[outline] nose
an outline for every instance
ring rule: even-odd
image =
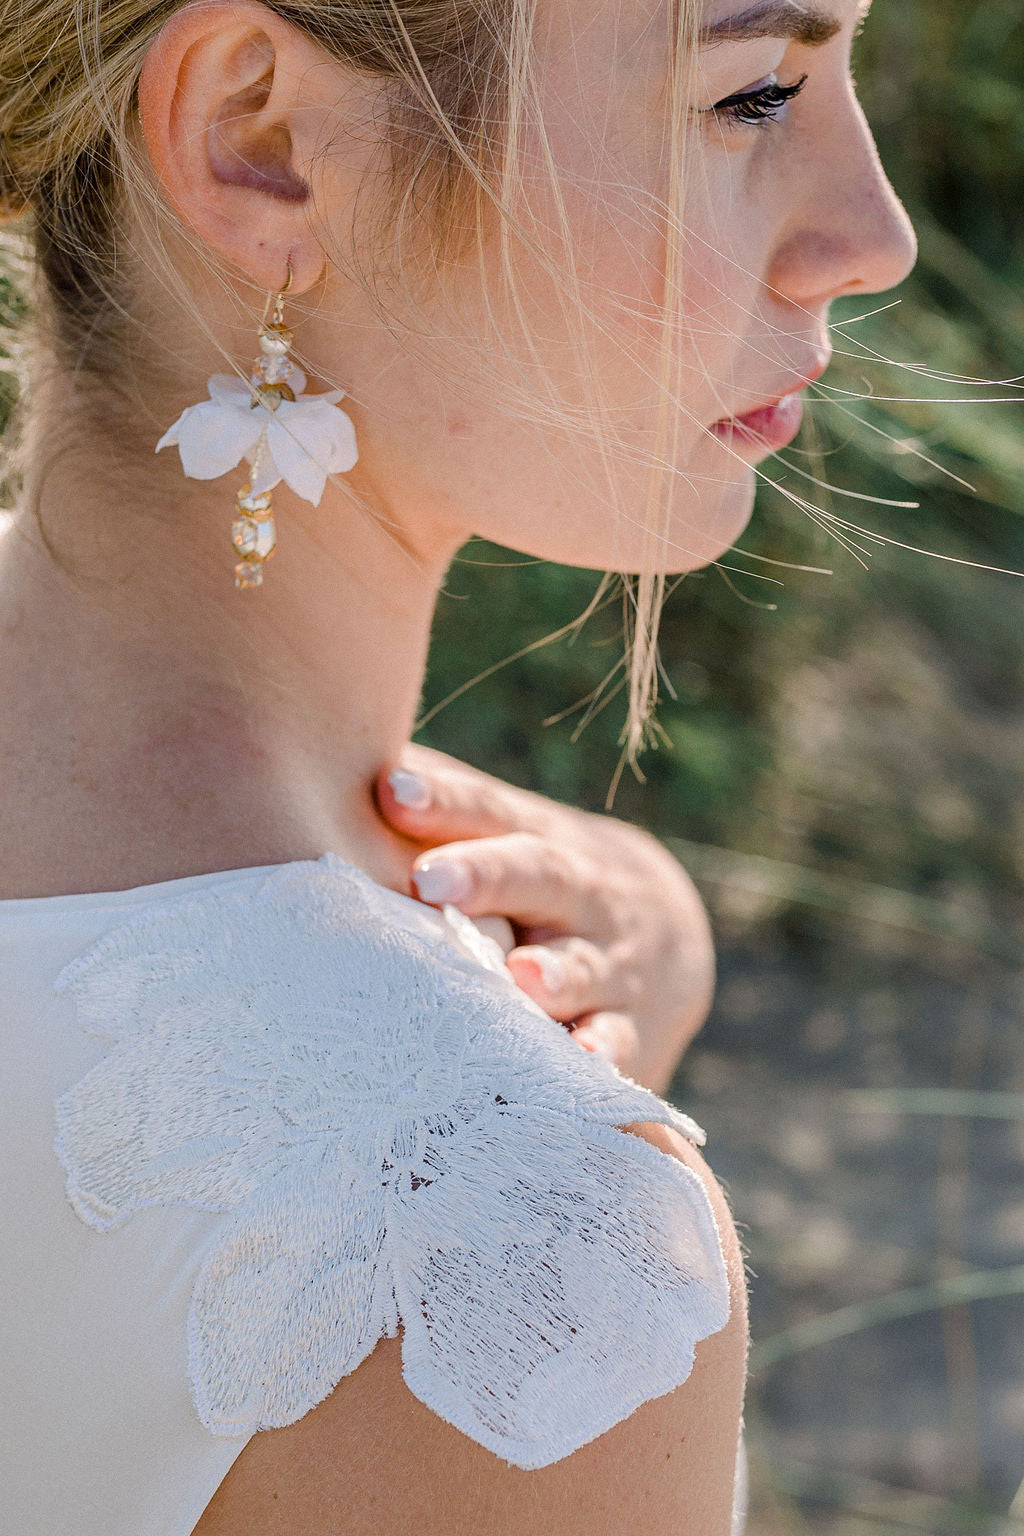
[[[775,249],[768,281],[775,294],[806,309],[817,309],[841,295],[884,292],[904,281],[916,262],[917,243],[911,221],[884,172],[873,137],[859,103],[851,93],[847,99],[848,109],[807,134],[804,152],[793,171],[802,186]]]

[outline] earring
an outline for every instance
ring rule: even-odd
[[[240,589],[261,587],[264,566],[276,548],[277,538],[271,492],[283,479],[301,498],[318,506],[329,474],[345,473],[357,463],[358,453],[352,419],[336,404],[345,396],[341,389],[305,397],[306,376],[290,356],[294,333],[284,323],[284,302],[293,278],[289,259],[284,287],[269,295],[258,334],[259,354],[247,383],[235,375],[216,374],[208,380],[209,399],[187,408],[157,444],[156,451],[177,445],[186,477],[206,479],[221,477],[244,460],[249,464],[248,480],[237,492],[231,542],[239,559],[235,566],[235,586]]]

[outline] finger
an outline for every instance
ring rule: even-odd
[[[502,916],[493,914],[474,918],[474,926],[487,937],[497,943],[505,958],[516,946],[516,939],[512,926],[507,919]]]
[[[602,1056],[613,1063],[620,1071],[629,1076],[633,1076],[640,1058],[640,1038],[635,1022],[628,1015],[612,1012],[600,1012],[581,1022],[572,1032],[572,1039],[584,1048]]]
[[[507,784],[442,753],[414,744],[407,744],[398,763],[379,775],[375,786],[379,807],[386,820],[406,835],[431,846],[457,840],[499,835],[515,831],[548,832],[556,815],[574,816],[572,808],[554,808],[539,796]]]
[[[615,974],[605,952],[582,938],[573,937],[540,945],[521,945],[506,956],[506,965],[517,984],[556,1020],[568,1023],[602,1010],[613,1009],[621,997],[615,990]]]
[[[498,912],[519,925],[584,936],[600,942],[606,925],[599,871],[576,852],[531,833],[517,832],[499,836],[484,837],[468,842],[451,842],[417,857],[411,875],[414,888],[422,900],[435,905],[451,903],[470,916]]]

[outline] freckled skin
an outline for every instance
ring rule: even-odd
[[[391,486],[415,487],[417,516],[464,517],[464,528],[544,559],[627,570],[650,558],[641,534],[649,488],[642,457],[656,450],[666,251],[664,222],[652,210],[669,192],[664,110],[669,58],[661,0],[541,0],[535,32],[547,142],[562,174],[559,196],[576,238],[581,295],[595,317],[580,346],[544,262],[564,263],[564,250],[551,240],[540,252],[516,250],[517,271],[548,379],[569,412],[587,412],[598,395],[617,438],[610,461],[596,454],[593,439],[509,418],[504,403],[515,399],[524,349],[514,305],[498,287],[484,298],[471,261],[441,283],[436,334],[425,363],[385,346],[372,361],[351,348],[352,328],[318,330],[325,369],[345,368],[362,403],[360,486],[389,500]],[[679,472],[668,536],[657,557],[671,571],[689,570],[721,555],[750,518],[759,450],[748,444],[725,445],[707,432],[712,423],[794,390],[828,355],[828,305],[841,293],[883,291],[903,279],[915,252],[909,224],[882,173],[849,79],[854,6],[846,0],[830,9],[841,25],[837,36],[814,48],[771,36],[718,46],[702,56],[694,106],[702,109],[775,72],[786,83],[808,74],[807,86],[779,123],[730,128],[706,111],[689,123],[680,353],[681,409],[674,413],[669,459]],[[547,180],[527,172],[522,193],[535,227],[556,228],[560,213]],[[484,345],[486,370],[480,375],[457,321],[472,335],[488,335],[485,311],[495,319],[514,356],[506,367],[500,347]],[[717,0],[706,8],[712,21],[730,10]],[[540,158],[540,145],[527,137],[528,165]]]
[[[680,479],[659,567],[680,572],[718,558],[750,516],[755,450],[732,455],[707,427],[779,396],[820,356],[831,299],[892,287],[913,259],[909,229],[876,160],[848,73],[856,0],[822,0],[840,31],[816,50],[773,37],[723,44],[703,56],[688,142],[679,393],[664,441],[657,436],[665,233],[650,212],[667,194],[665,11],[661,0],[538,0],[533,61],[582,287],[584,325],[544,265],[559,244],[515,252],[520,309],[497,280],[485,294],[470,259],[435,288],[397,291],[388,325],[344,261],[328,260],[350,226],[363,177],[380,173],[376,85],[326,55],[308,35],[253,0],[211,0],[177,9],[147,53],[139,88],[140,144],[158,189],[191,233],[166,247],[193,301],[168,297],[137,230],[133,278],[145,323],[126,365],[130,402],[59,369],[40,379],[26,451],[26,501],[0,554],[0,614],[18,614],[3,638],[4,709],[0,713],[0,895],[16,897],[116,889],[186,875],[315,857],[329,847],[394,889],[407,890],[411,845],[377,815],[371,786],[410,738],[419,706],[432,616],[451,559],[472,533],[549,560],[634,571],[647,559],[648,458],[655,447]],[[705,1181],[722,1233],[734,1303],[729,1326],[700,1345],[690,1379],[562,1462],[532,1474],[508,1467],[429,1412],[403,1387],[397,1341],[385,1341],[313,1414],[247,1445],[197,1528],[197,1536],[614,1536],[727,1536],[746,1354],[741,1255],[725,1201],[695,1150],[661,1127],[632,1128]],[[359,465],[314,508],[282,489],[277,499],[281,539],[264,589],[250,601],[233,592],[228,534],[234,485],[191,481],[153,444],[228,355],[247,368],[263,293],[279,289],[290,266],[298,352],[312,379],[343,384],[359,438]],[[735,131],[708,109],[770,75],[809,82],[783,122]],[[522,194],[538,231],[560,227],[527,129]],[[208,281],[193,243],[246,281]],[[596,435],[561,429],[565,417],[608,425]],[[729,0],[706,0],[708,22],[727,16]],[[38,537],[35,513],[62,557],[56,562]]]
[[[614,424],[619,452],[603,462],[592,441],[508,414],[523,357],[489,349],[486,387],[475,377],[453,311],[472,335],[486,334],[484,300],[470,267],[440,289],[437,340],[426,360],[368,330],[365,348],[345,304],[321,308],[315,342],[325,378],[343,366],[356,401],[362,456],[354,480],[371,504],[388,505],[418,553],[442,530],[455,542],[471,531],[546,559],[614,569],[634,569],[645,556],[646,481],[636,462],[655,447],[666,252],[664,227],[641,211],[668,195],[664,110],[668,56],[660,0],[541,0],[534,33],[549,149],[561,171],[563,208],[572,225],[585,302],[593,315],[581,351],[543,260],[561,251],[517,252],[518,275],[546,380],[568,413],[593,407],[595,393]],[[858,8],[853,0],[828,0],[838,35],[815,50],[773,37],[712,48],[701,62],[699,111],[771,74],[810,80],[786,121],[763,129],[729,129],[713,115],[693,118],[689,139],[686,255],[680,276],[686,324],[681,344],[682,409],[676,412],[670,459],[683,478],[660,561],[668,571],[697,567],[727,550],[750,516],[757,451],[731,453],[707,428],[785,393],[823,359],[829,302],[839,294],[889,288],[903,277],[914,255],[906,219],[882,175],[849,81],[849,54]],[[401,1386],[399,1343],[387,1342],[314,1413],[290,1429],[259,1436],[246,1448],[197,1530],[197,1536],[240,1536],[253,1530],[291,1536],[488,1531],[489,1536],[679,1536],[724,1536],[729,1529],[746,1353],[743,1263],[725,1200],[699,1155],[671,1131],[654,1126],[630,1128],[695,1170],[709,1188],[727,1255],[733,1307],[728,1327],[700,1345],[690,1380],[562,1462],[533,1474],[510,1468],[425,1411]],[[558,228],[549,185],[525,172],[523,192],[537,227]],[[514,341],[519,317],[498,291],[486,296],[490,315]],[[326,163],[327,203],[345,202],[347,170]],[[721,19],[727,5],[708,0],[706,20]]]

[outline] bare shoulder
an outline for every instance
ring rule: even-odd
[[[697,1149],[670,1128],[654,1124],[629,1126],[628,1130],[688,1165],[706,1185],[722,1237],[730,1279],[732,1314],[726,1328],[698,1345],[694,1370],[678,1390],[645,1404],[608,1432],[561,1461],[535,1472],[514,1468],[461,1434],[413,1398],[401,1377],[400,1340],[385,1340],[327,1401],[292,1427],[257,1434],[240,1455],[193,1534],[197,1536],[417,1536],[629,1536],[679,1536],[728,1536],[746,1364],[745,1286],[739,1245],[725,1198]]]
[[[658,1123],[644,1123],[624,1127],[627,1131],[640,1137],[663,1152],[674,1157],[691,1169],[703,1183],[711,1202],[721,1237],[730,1279],[734,1317],[741,1316],[745,1322],[745,1289],[742,1256],[731,1212],[723,1191],[699,1149],[671,1126]]]

